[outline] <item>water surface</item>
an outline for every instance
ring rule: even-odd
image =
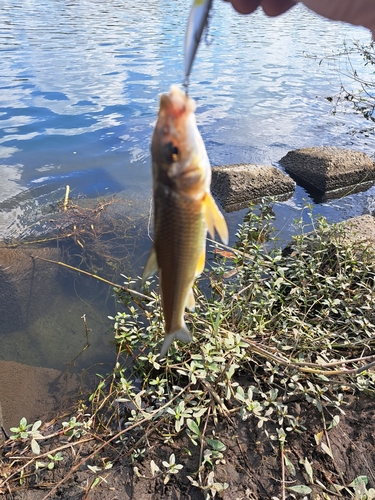
[[[2,237],[17,234],[40,206],[63,197],[66,184],[88,197],[116,193],[139,204],[139,212],[147,213],[151,187],[149,143],[157,112],[159,95],[183,80],[183,41],[189,6],[185,0],[151,0],[146,2],[83,0],[2,0],[0,10],[0,230]],[[216,0],[207,43],[202,44],[192,72],[190,94],[197,102],[197,119],[212,165],[237,163],[274,164],[290,150],[303,147],[329,145],[351,148],[373,154],[375,142],[372,130],[365,134],[358,131],[371,125],[352,112],[332,114],[332,104],[325,99],[339,89],[345,66],[326,60],[319,64],[319,60],[341,49],[343,42],[352,40],[371,41],[367,30],[321,19],[300,5],[280,18],[269,19],[260,11],[248,17],[239,15],[226,3]],[[74,356],[69,350],[63,360],[54,354],[30,357],[30,347],[26,340],[32,331],[40,331],[40,324],[7,340],[0,355],[7,359],[59,367]],[[372,211],[375,189],[313,207],[334,222]],[[302,188],[297,187],[295,195],[288,201],[276,205],[277,222],[282,240],[287,241],[293,232],[292,220],[296,217],[308,196]],[[233,242],[237,224],[242,220],[245,210],[226,215]],[[72,301],[81,305],[86,300],[96,309],[93,299],[82,296],[72,289]],[[150,244],[145,234],[145,240],[135,252],[139,268],[144,262],[139,258]],[[64,316],[67,305],[64,299],[58,308]],[[103,342],[98,349],[97,359],[103,359]],[[77,305],[77,312],[86,308]]]

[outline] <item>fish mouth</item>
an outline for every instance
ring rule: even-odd
[[[167,165],[169,169],[173,166],[171,173],[178,174],[182,171],[190,164],[192,157],[196,157],[196,142],[194,133],[195,119],[194,115],[195,105],[194,101],[187,96],[177,85],[172,85],[169,93],[161,95],[159,114],[153,137],[151,151],[156,162],[160,164]]]
[[[160,114],[164,114],[171,116],[175,119],[179,118],[186,114],[194,113],[196,107],[194,101],[187,96],[177,85],[172,85],[169,94],[162,94],[160,101]]]

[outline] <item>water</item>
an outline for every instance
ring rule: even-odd
[[[0,13],[0,234],[6,237],[23,227],[37,208],[53,199],[62,198],[66,184],[88,197],[118,192],[141,207],[140,211],[147,212],[151,187],[149,143],[158,107],[158,96],[183,79],[183,41],[188,13],[186,0],[150,0],[146,2],[83,0],[1,0]],[[375,142],[373,134],[356,133],[370,124],[352,113],[331,114],[332,106],[324,97],[333,95],[341,83],[337,65],[319,59],[341,49],[344,40],[370,41],[370,33],[365,29],[326,21],[299,6],[281,17],[269,20],[260,11],[248,17],[238,15],[228,4],[216,0],[210,28],[209,42],[201,46],[192,71],[190,94],[197,102],[197,119],[212,165],[236,163],[276,164],[290,150],[307,146],[330,145],[355,149],[373,154]],[[58,344],[58,351],[41,354],[42,347],[34,349],[27,337],[41,330],[41,319],[26,330],[5,338],[0,358],[58,367],[72,359],[72,350],[61,360],[62,345]],[[316,206],[313,210],[337,221],[372,210],[375,189]],[[292,199],[275,207],[281,239],[287,241],[293,232],[292,223],[308,195],[298,186]],[[88,360],[102,359],[110,335],[103,335],[105,324],[98,327],[96,348],[99,353]],[[77,325],[70,330],[83,332],[79,310],[84,300],[95,310],[95,303],[75,292],[72,299],[77,306]],[[233,243],[237,224],[242,220],[245,210],[226,215]],[[61,324],[56,312],[64,315],[69,299],[61,299],[48,323]],[[139,256],[149,244],[146,237],[141,252],[136,249],[139,267],[145,262]],[[78,348],[67,334],[66,344],[74,344]],[[52,333],[49,342],[57,343]]]

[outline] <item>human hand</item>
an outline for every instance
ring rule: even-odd
[[[343,21],[351,24],[365,27],[371,30],[374,39],[375,37],[375,0],[369,0],[301,0],[304,5],[318,14],[332,20]]]
[[[375,38],[375,0],[300,0],[304,5],[318,14],[332,20],[337,20],[366,27],[372,31],[373,38]],[[270,16],[277,16],[289,10],[298,1],[288,0],[224,0],[230,1],[235,9],[242,14],[249,14],[261,6],[265,13]]]
[[[295,2],[292,0],[223,0],[232,3],[235,10],[242,14],[249,14],[254,11],[261,5],[265,13],[269,16],[276,16],[281,14],[285,12],[295,5]]]

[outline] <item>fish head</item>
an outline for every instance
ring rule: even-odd
[[[163,94],[160,99],[160,106],[151,146],[153,169],[154,183],[162,183],[177,191],[196,197],[202,196],[209,188],[211,177],[210,165],[204,144],[197,127],[194,113],[196,108],[195,102],[173,84],[169,94]]]

